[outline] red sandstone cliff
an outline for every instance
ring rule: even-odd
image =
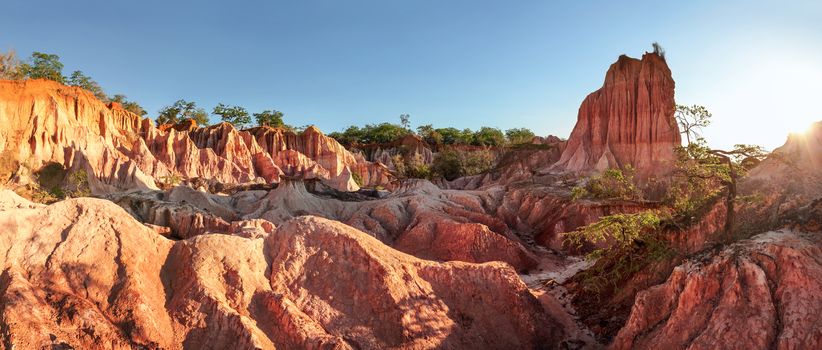
[[[603,87],[589,95],[580,106],[578,120],[556,167],[579,172],[599,171],[609,168],[631,165],[637,169],[640,175],[660,175],[668,169],[668,163],[674,160],[674,147],[680,145],[680,134],[674,118],[674,82],[664,58],[654,53],[645,53],[640,61],[623,55],[608,70]]]
[[[299,134],[265,127],[241,132],[224,123],[198,129],[190,123],[175,127],[157,128],[150,119],[145,119],[124,110],[116,104],[106,106],[87,91],[44,80],[21,81],[0,81],[0,149],[4,162],[10,162],[9,168],[24,167],[33,172],[50,162],[61,164],[71,171],[83,169],[89,173],[91,189],[96,193],[136,188],[156,188],[158,182],[174,176],[185,178],[201,177],[229,184],[252,182],[278,182],[281,175],[322,179],[335,189],[351,191],[360,188],[353,178],[356,173],[363,180],[362,185],[390,187],[392,177],[385,167],[365,160],[349,152],[334,140],[312,127]]]
[[[648,289],[638,294],[629,319],[612,344],[612,349],[708,349],[727,348],[750,349],[818,349],[822,344],[822,331],[819,314],[822,310],[822,269],[819,259],[822,252],[818,235],[797,234],[792,232],[770,232],[730,246],[715,255],[696,258],[676,268],[665,283]]]

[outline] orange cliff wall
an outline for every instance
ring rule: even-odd
[[[278,182],[281,175],[321,178],[333,187],[342,190],[355,190],[359,188],[353,179],[353,173],[359,174],[366,186],[389,186],[393,179],[385,167],[353,155],[331,138],[312,128],[301,134],[288,133],[286,137],[270,137],[281,132],[271,128],[256,128],[249,131],[239,131],[225,123],[187,131],[179,131],[172,128],[164,131],[154,127],[154,122],[126,111],[116,104],[107,106],[87,91],[46,80],[0,81],[0,151],[4,160],[11,160],[33,171],[50,162],[56,162],[70,169],[85,169],[91,175],[90,182],[93,191],[98,193],[131,188],[156,188],[156,181],[173,174],[186,178],[200,177],[230,184],[253,182]],[[306,157],[277,155],[280,150],[295,150]]]
[[[555,167],[578,172],[600,171],[609,168],[633,165],[642,177],[665,174],[675,159],[674,147],[681,145],[680,133],[674,117],[675,110],[674,93],[675,84],[665,59],[654,53],[645,53],[640,61],[623,55],[609,68],[602,88],[588,95],[580,107],[577,122],[570,136],[566,147]]]

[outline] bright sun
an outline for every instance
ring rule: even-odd
[[[801,120],[796,120],[791,123],[787,125],[789,131],[793,134],[807,134],[810,129],[811,124],[812,122],[805,121]]]

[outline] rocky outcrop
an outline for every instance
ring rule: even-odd
[[[377,144],[355,145],[353,151],[363,154],[364,158],[371,161],[382,163],[392,171],[396,171],[397,167],[394,163],[396,157],[417,164],[432,165],[434,158],[434,153],[431,146],[418,136],[409,134],[395,141],[387,143]]]
[[[139,141],[140,118],[122,109],[109,109],[89,92],[75,87],[67,87],[51,81],[37,80],[20,81],[0,81],[0,152],[4,164],[13,167],[18,174],[25,169],[32,172],[49,163],[56,163],[64,166],[71,171],[85,170],[92,175],[89,181],[90,188],[97,192],[105,192],[117,188],[156,188],[154,178],[142,170],[138,163],[128,157],[123,150],[132,148],[133,143]]]
[[[133,217],[143,223],[158,227],[165,227],[169,230],[163,235],[175,239],[184,239],[208,233],[221,233],[228,232],[234,213],[222,217],[213,213],[209,208],[218,207],[220,211],[229,211],[221,206],[211,206],[207,207],[199,206],[195,203],[188,202],[184,199],[174,198],[161,191],[133,191],[126,193],[113,193],[103,197],[120,206]]]
[[[321,197],[308,192],[301,181],[287,181],[268,193],[238,194],[235,201],[236,211],[244,213],[242,219],[263,219],[278,225],[295,217],[313,215],[343,222],[370,234],[384,243],[404,252],[423,258],[444,261],[456,260],[470,262],[504,261],[519,271],[528,269],[536,264],[535,258],[503,222],[493,217],[484,205],[493,201],[492,195],[484,193],[465,193],[457,191],[445,191],[424,180],[410,182],[385,198],[360,202],[345,202],[335,199]]]
[[[51,162],[59,164],[72,171],[84,170],[90,175],[89,182],[92,191],[98,194],[130,189],[156,189],[159,184],[173,184],[176,179],[205,178],[225,184],[237,184],[258,182],[277,183],[281,175],[317,178],[327,182],[333,188],[348,191],[357,190],[361,185],[390,187],[393,179],[387,169],[354,156],[333,139],[311,126],[300,134],[267,127],[241,131],[226,123],[200,128],[193,121],[157,128],[150,119],[145,119],[124,110],[117,104],[105,105],[88,92],[79,88],[64,86],[52,81],[38,80],[0,81],[0,153],[3,161],[0,165],[0,176],[19,175],[18,167],[26,167],[32,172]],[[355,178],[363,179],[359,185]]]
[[[587,96],[580,107],[577,121],[556,168],[579,172],[600,171],[609,168],[633,166],[641,177],[658,176],[670,170],[671,162],[675,160],[674,147],[680,146],[680,134],[675,119],[674,82],[664,58],[655,53],[645,53],[641,60],[621,56],[608,70],[603,87]]]
[[[558,323],[544,310],[511,268],[504,264],[439,263],[418,259],[387,247],[379,241],[347,225],[314,217],[294,218],[272,232],[255,239],[226,235],[203,235],[175,242],[156,234],[109,201],[94,199],[72,199],[36,209],[0,209],[0,227],[13,228],[0,237],[0,344],[9,348],[231,348],[235,349],[312,348],[556,348],[564,336]]]
[[[741,202],[738,209],[738,224],[736,230],[743,233],[758,233],[764,230],[781,228],[785,214],[795,211],[822,197],[822,122],[816,122],[804,133],[791,134],[784,145],[776,149],[764,160],[750,170],[748,175],[739,182],[739,195],[753,197],[758,200],[750,203]]]
[[[818,292],[822,287],[822,263],[818,260],[822,252],[819,236],[785,232],[769,232],[725,248],[717,255],[694,259],[676,268],[666,282],[638,294],[629,320],[611,345],[613,349],[703,349],[730,348],[759,349],[810,349],[822,347],[822,326],[819,315],[822,310],[822,296]]]

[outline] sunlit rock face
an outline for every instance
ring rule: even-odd
[[[476,264],[422,260],[397,251],[353,227],[334,221],[308,216],[293,219],[276,228],[263,220],[234,224],[230,234],[207,234],[180,241],[168,240],[137,221],[112,202],[96,199],[71,199],[47,206],[31,204],[9,191],[0,192],[0,227],[15,228],[0,235],[0,323],[3,348],[119,348],[181,349],[186,348],[267,349],[384,349],[487,348],[491,349],[556,348],[565,336],[554,316],[548,315],[509,265],[498,262]]]
[[[729,348],[752,349],[816,349],[822,347],[822,330],[820,330],[819,315],[822,310],[822,269],[819,258],[822,253],[818,234],[810,235],[787,232],[769,232],[733,245],[716,254],[694,259],[676,268],[666,282],[638,294],[629,319],[612,344],[612,349],[706,349]]]
[[[5,176],[15,172],[6,168],[25,167],[34,171],[49,163],[56,163],[72,171],[87,170],[91,189],[97,194],[129,189],[156,189],[159,182],[169,177],[204,178],[226,184],[278,182],[281,175],[321,179],[334,188],[346,191],[358,190],[359,186],[354,179],[357,174],[362,180],[361,185],[390,187],[393,178],[385,167],[355,156],[334,140],[312,126],[299,134],[288,131],[265,127],[240,132],[229,124],[223,123],[201,128],[189,120],[176,125],[155,126],[153,122],[126,111],[118,104],[105,105],[87,91],[46,80],[0,81],[0,152],[8,164],[0,173]]]
[[[772,180],[777,179],[785,180],[800,179],[805,181],[812,180],[819,181],[822,177],[822,120],[812,124],[805,132],[790,134],[785,144],[774,150],[770,156],[750,171],[750,179]],[[791,173],[794,176],[786,176]]]
[[[748,233],[754,233],[762,230],[779,228],[786,224],[786,220],[801,223],[808,220],[797,217],[788,217],[822,197],[822,122],[816,122],[804,133],[791,134],[784,145],[776,149],[764,160],[752,168],[746,177],[740,181],[739,190],[741,196],[752,196],[757,201],[740,203],[739,210],[740,215],[739,230]]]
[[[665,174],[675,159],[674,148],[681,144],[680,134],[674,116],[675,109],[674,94],[675,84],[664,58],[654,53],[645,53],[640,61],[623,55],[609,68],[602,88],[590,94],[580,106],[577,123],[557,164],[557,168],[580,172],[600,171],[609,168],[631,165],[644,177]]]

